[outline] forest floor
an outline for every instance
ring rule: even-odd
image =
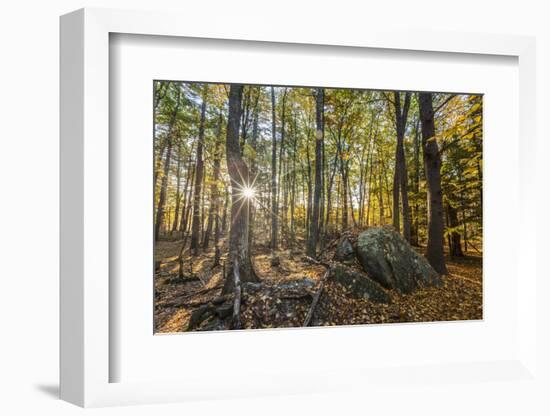
[[[387,291],[390,301],[387,305],[351,297],[344,286],[330,280],[325,283],[311,326],[328,326],[339,325],[468,320],[482,320],[482,256],[470,252],[464,258],[446,258],[449,275],[445,276],[443,286],[420,288],[411,294],[403,295],[394,290]],[[215,249],[211,248],[193,258],[187,250],[184,254],[184,273],[186,277],[193,276],[183,281],[178,276],[178,256],[182,241],[161,241],[157,243],[155,260],[161,262],[155,276],[155,332],[166,333],[182,332],[187,331],[192,312],[202,305],[220,297],[223,283],[223,266],[212,267]],[[324,266],[304,262],[303,244],[298,242],[293,249],[280,250],[276,254],[280,260],[279,266],[271,266],[271,253],[267,246],[255,246],[252,255],[254,267],[263,284],[272,287],[289,282],[307,279],[316,283],[308,298],[298,299],[292,303],[291,308],[282,304],[278,298],[270,298],[265,291],[244,296],[241,310],[242,328],[266,328],[301,327],[309,309],[314,292],[326,270]],[[335,247],[324,252],[322,258],[331,261]],[[225,261],[222,255],[221,264]],[[357,271],[362,270],[356,265]]]

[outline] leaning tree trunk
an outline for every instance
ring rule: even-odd
[[[191,242],[190,248],[193,255],[198,255],[199,247],[200,225],[200,205],[202,190],[204,164],[203,157],[203,153],[205,129],[206,102],[208,89],[208,84],[204,84],[201,109],[197,149],[197,158],[195,172],[195,183],[193,199],[193,214],[192,219]]]
[[[421,123],[424,165],[428,191],[428,240],[426,256],[433,268],[440,274],[448,274],[444,258],[444,226],[442,196],[441,181],[441,159],[437,142],[435,139],[435,128],[434,113],[431,93],[419,93],[419,102]]]
[[[229,251],[223,293],[232,293],[234,289],[234,265],[238,263],[240,282],[257,282],[258,280],[251,262],[249,249],[248,230],[249,209],[250,199],[242,197],[242,190],[248,186],[250,180],[248,167],[242,157],[239,142],[240,115],[241,109],[242,84],[231,84],[229,98],[229,109],[226,139],[226,156],[228,173],[230,177],[232,198],[231,211],[231,220],[229,240]]]
[[[307,255],[311,257],[315,258],[316,254],[316,250],[319,233],[320,201],[322,182],[321,183],[322,167],[322,157],[323,131],[323,125],[322,121],[324,101],[324,90],[318,87],[316,97],[316,130],[315,163],[315,183],[313,201],[313,206],[310,223],[310,227],[307,244]]]

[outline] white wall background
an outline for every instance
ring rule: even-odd
[[[281,22],[281,28],[308,20],[320,20],[328,32],[338,30],[339,25],[375,26],[390,22],[408,27],[429,27],[440,30],[536,35],[538,44],[538,88],[539,174],[533,180],[539,181],[540,197],[538,207],[532,207],[539,212],[539,274],[550,277],[547,265],[543,263],[548,245],[543,236],[548,235],[549,223],[545,207],[550,187],[547,166],[550,149],[544,128],[546,118],[550,116],[550,29],[544,0],[496,1],[462,0],[451,2],[421,0],[383,1],[314,1],[280,0],[273,2],[230,0],[171,1],[167,0],[96,0],[80,1],[58,0],[4,0],[0,12],[0,133],[0,179],[2,194],[0,209],[1,248],[0,253],[0,413],[7,415],[30,414],[50,414],[69,415],[81,413],[81,409],[57,400],[58,368],[58,95],[59,78],[58,16],[81,7],[101,7],[176,10],[186,13],[190,19],[205,19],[209,13],[217,13],[231,18],[272,19]],[[149,414],[155,412],[198,414],[309,414],[360,413],[391,414],[406,403],[409,414],[483,414],[548,414],[550,405],[544,401],[544,392],[525,386],[498,383],[481,395],[474,386],[458,384],[451,390],[435,385],[429,396],[413,391],[405,397],[393,398],[389,390],[387,397],[354,397],[341,392],[322,396],[268,398],[247,400],[92,410],[101,415]],[[547,354],[550,349],[548,330],[549,302],[544,301],[550,285],[544,281],[538,288],[540,313],[546,317],[540,328],[541,350],[539,361],[549,375]]]

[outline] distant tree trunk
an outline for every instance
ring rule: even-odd
[[[393,213],[392,219],[393,223],[393,227],[400,233],[400,204],[399,199],[400,193],[399,188],[400,184],[399,179],[399,171],[397,167],[397,152],[395,155],[396,164],[394,172],[393,181],[392,193]]]
[[[160,228],[164,222],[164,215],[167,193],[169,172],[170,168],[172,148],[174,139],[174,127],[180,103],[181,89],[178,87],[177,92],[176,103],[173,110],[169,124],[168,132],[166,137],[167,143],[167,147],[165,161],[163,171],[163,175],[159,197],[159,202],[157,212],[155,228],[155,241],[159,241]]]
[[[201,107],[199,128],[197,148],[197,158],[195,172],[195,183],[193,199],[193,213],[191,235],[191,244],[190,248],[193,255],[198,255],[199,251],[200,227],[200,205],[202,192],[203,176],[204,163],[203,158],[203,153],[205,130],[206,104],[208,89],[208,84],[205,83],[203,87],[202,102]]]
[[[191,167],[192,155],[190,152],[187,164],[186,163],[187,168],[187,172],[186,177],[183,194],[183,198],[180,218],[179,231],[183,233],[185,231],[186,219],[186,212],[190,199],[190,195],[188,198],[188,192],[191,188],[189,186],[193,181],[194,168]]]
[[[283,188],[283,160],[285,148],[286,117],[286,108],[287,92],[287,88],[284,88],[281,100],[281,123],[279,153],[279,160],[277,180],[277,201],[276,205],[278,210],[276,211],[279,215],[279,219],[281,223],[281,232],[284,238],[285,229],[286,225],[286,207],[284,202],[281,206],[280,199],[280,195]],[[279,214],[279,210],[281,213]]]
[[[322,181],[322,148],[324,136],[323,122],[324,90],[318,87],[316,95],[316,137],[315,156],[315,186],[314,190],[312,215],[310,221],[310,227],[307,244],[307,255],[315,259],[319,232],[320,200]]]
[[[384,216],[385,218],[384,207],[383,189],[382,172],[382,164],[381,160],[378,161],[379,169],[379,190],[378,194],[379,204],[379,213],[380,225],[384,225],[385,221]]]
[[[191,170],[191,174],[190,178],[188,182],[190,184],[188,192],[188,196],[186,198],[185,211],[182,217],[181,228],[182,233],[188,232],[189,224],[189,218],[192,204],[193,188],[195,173],[195,164],[189,168]]]
[[[399,232],[399,192],[401,195],[401,200],[403,223],[403,235],[406,240],[410,242],[411,238],[410,214],[408,198],[408,177],[404,147],[404,139],[411,95],[408,91],[405,95],[403,107],[401,107],[401,95],[397,90],[394,94],[394,104],[396,123],[395,123],[397,139],[395,159],[394,192],[394,227],[397,223],[397,229]],[[396,185],[398,188],[396,194]],[[395,201],[396,195],[398,200]]]
[[[222,126],[223,116],[220,110],[217,136],[214,151],[214,158],[213,179],[210,190],[211,198],[209,209],[208,220],[203,242],[203,249],[208,249],[210,237],[214,221],[218,214],[219,197],[218,190],[218,183],[220,176],[220,148],[222,137]]]
[[[256,97],[253,116],[252,135],[251,143],[250,144],[253,151],[253,156],[251,160],[250,173],[252,184],[256,187],[257,167],[257,163],[256,156],[258,140],[259,128],[258,130],[259,118],[259,114],[258,103],[260,94],[260,90],[258,90]],[[249,247],[252,248],[254,240],[255,207],[254,204],[249,204]],[[258,192],[255,190],[256,194]]]
[[[357,227],[357,221],[355,217],[354,211],[353,200],[352,188],[350,184],[349,173],[349,165],[348,165],[346,174],[347,186],[348,190],[349,202],[351,218],[353,223],[354,227]]]
[[[334,180],[336,172],[336,161],[334,161],[332,170],[330,173],[327,189],[327,205],[325,225],[325,235],[327,235],[328,229],[328,227],[330,223],[330,216],[332,208],[332,189],[334,184]]]
[[[325,144],[324,137],[321,146],[321,181],[320,204],[319,218],[318,233],[318,238],[321,250],[324,250],[325,246],[324,229],[324,221],[325,201],[326,165]],[[321,123],[323,127],[323,137],[324,135],[324,101],[323,103],[323,112],[321,118]]]
[[[229,193],[227,189],[226,188],[224,192],[225,194],[223,210],[222,223],[222,224],[221,228],[223,233],[225,234],[227,230],[227,213],[229,201]]]
[[[447,214],[449,222],[450,232],[449,231],[450,245],[450,255],[454,257],[463,257],[464,255],[462,251],[461,240],[460,234],[457,230],[459,226],[458,216],[457,209],[449,202],[447,202]]]
[[[341,174],[342,200],[342,229],[347,231],[348,227],[348,183],[346,171],[342,165]],[[343,161],[342,164],[343,166]]]
[[[441,274],[448,274],[445,263],[443,246],[444,236],[444,227],[441,182],[441,160],[438,145],[435,139],[435,126],[433,105],[431,93],[419,93],[419,102],[422,133],[423,153],[426,179],[428,191],[428,240],[426,256],[429,262],[436,271]]]
[[[467,253],[468,251],[468,240],[467,225],[466,214],[466,210],[464,202],[464,198],[462,192],[461,192],[460,196],[461,202],[462,222],[463,226],[464,246],[464,252]]]
[[[306,241],[309,240],[310,225],[312,214],[313,187],[312,181],[312,177],[311,160],[309,150],[309,136],[308,141],[306,145],[306,159],[307,169],[305,170],[307,173],[307,192],[306,215],[305,223],[304,225],[306,237]],[[304,169],[302,165],[302,170],[304,173]]]
[[[413,219],[411,229],[411,244],[419,247],[419,220],[418,197],[419,189],[420,167],[420,146],[419,142],[420,138],[419,129],[419,119],[417,119],[415,127],[414,144],[414,194],[415,194],[413,206]]]
[[[241,84],[231,84],[229,95],[229,109],[226,139],[226,158],[228,173],[231,180],[232,203],[231,208],[231,220],[228,259],[223,293],[232,293],[234,289],[234,265],[238,263],[240,282],[257,282],[258,280],[252,265],[250,257],[248,235],[248,220],[249,216],[248,209],[250,200],[242,197],[240,190],[247,186],[250,180],[248,167],[242,157],[239,142],[240,114],[241,110],[241,99],[243,87]]]
[[[179,215],[181,195],[180,187],[181,181],[181,146],[178,146],[178,156],[176,172],[177,177],[176,184],[176,199],[175,197],[176,202],[174,215],[174,219],[171,231],[171,233],[176,232],[179,224]]]
[[[276,113],[275,92],[274,87],[271,87],[272,118],[272,139],[271,180],[271,243],[270,245],[272,250],[276,250],[278,245],[278,217],[277,194],[277,155],[276,132]]]
[[[291,240],[294,244],[296,238],[295,221],[296,192],[296,165],[297,141],[297,130],[296,115],[294,112],[293,119],[293,144],[292,167],[292,174],[291,195],[290,202],[291,218],[290,222],[291,236]]]

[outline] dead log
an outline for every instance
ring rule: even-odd
[[[321,265],[325,267],[330,269],[333,266],[329,263],[323,262],[324,261],[317,260],[311,257],[305,255],[300,259],[304,262],[311,264]]]
[[[313,298],[310,308],[308,312],[304,321],[303,326],[305,327],[309,326],[313,317],[316,308],[323,290],[326,281],[331,271],[329,266],[320,281],[319,287]]]

